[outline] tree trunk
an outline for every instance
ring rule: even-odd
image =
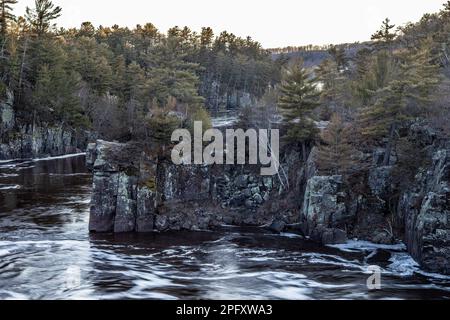
[[[25,62],[27,50],[28,44],[28,38],[26,38],[25,41],[23,53],[22,58],[20,71],[18,84],[18,88],[19,94],[20,94],[22,86],[23,79],[23,75]]]
[[[383,164],[385,166],[389,166],[390,164],[390,160],[392,152],[394,141],[394,140],[396,129],[395,124],[391,125],[388,141],[388,142],[385,153]]]
[[[306,141],[302,142],[302,152],[303,162],[307,163],[305,162],[307,162],[307,157],[306,152],[307,154],[306,142],[304,142]]]

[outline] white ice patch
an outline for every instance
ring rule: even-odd
[[[443,280],[450,280],[450,276],[435,273],[431,273],[421,270],[419,265],[409,254],[405,253],[393,253],[393,254],[390,260],[391,264],[387,267],[387,271],[392,273],[396,275],[407,277],[412,276],[416,273],[424,276],[429,278],[433,278]]]
[[[387,250],[392,251],[404,251],[407,249],[405,244],[402,243],[393,245],[387,245],[377,244],[366,241],[359,241],[351,240],[344,244],[333,245],[329,245],[329,247],[338,249],[345,252],[352,252],[371,251],[379,249]]]
[[[281,233],[280,235],[281,237],[292,238],[292,239],[297,238],[303,238],[303,237],[297,234],[289,233]]]
[[[71,154],[60,156],[51,157],[43,158],[33,159],[34,162],[47,161],[61,159],[73,158],[74,157],[84,156],[87,154],[85,153],[79,153],[75,154]]]
[[[393,253],[389,261],[392,263],[387,267],[387,271],[399,276],[406,277],[414,275],[419,269],[419,265],[409,254],[405,253]]]
[[[409,277],[415,274],[420,274],[426,277],[445,280],[450,280],[450,276],[425,272],[426,271],[421,270],[419,265],[406,251],[407,249],[405,244],[387,245],[376,244],[365,241],[355,241],[353,240],[346,243],[347,244],[333,245],[328,246],[346,252],[353,252],[372,251],[368,258],[374,255],[378,249],[386,250],[391,252],[391,257],[388,261],[392,263],[382,272],[397,276],[404,277]]]
[[[217,117],[212,119],[212,127],[215,128],[219,128],[228,126],[232,126],[233,124],[237,123],[238,119],[238,117],[236,116],[230,116]]]

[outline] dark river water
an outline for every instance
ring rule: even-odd
[[[271,235],[257,229],[224,228],[215,232],[194,233],[189,232],[141,235],[89,235],[88,227],[91,178],[85,169],[83,156],[53,159],[0,162],[0,299],[450,299],[450,278],[421,271],[405,251],[403,245],[383,247],[364,242],[352,241],[343,246],[322,248],[291,234]],[[367,279],[371,274],[368,267],[374,263],[381,268],[381,290],[371,291],[367,288]]]

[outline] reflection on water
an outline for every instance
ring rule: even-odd
[[[115,235],[89,235],[87,231],[91,179],[84,166],[84,156],[42,161],[24,161],[0,162],[0,299],[222,299],[450,299],[450,278],[423,273],[407,254],[402,246],[376,246],[362,242],[352,242],[345,246],[321,248],[294,235],[268,235],[257,229],[228,228],[214,232],[195,233],[186,232],[140,235],[131,234]],[[369,292],[366,287],[367,265],[375,263],[383,268],[382,291]]]

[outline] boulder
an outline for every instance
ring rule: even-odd
[[[333,229],[327,228],[329,229],[324,229],[321,233],[321,242],[323,245],[327,245],[342,244],[347,242],[348,240],[346,232],[340,229],[332,228]]]
[[[349,219],[345,203],[341,199],[345,197],[342,189],[343,181],[341,176],[316,176],[309,179],[306,189],[302,213],[305,226],[305,234],[318,241],[324,244],[339,243],[346,240],[346,234],[338,228],[344,225]]]
[[[286,228],[286,226],[287,226],[285,222],[281,220],[274,220],[270,226],[269,225],[268,230],[275,233],[279,233],[283,232]]]

